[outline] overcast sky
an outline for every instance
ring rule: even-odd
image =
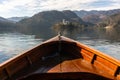
[[[34,14],[42,11],[53,10],[61,10],[59,11],[64,10],[104,10],[119,9],[120,7],[120,0],[0,0],[0,16],[7,18],[9,17],[20,16],[30,16],[34,15]]]

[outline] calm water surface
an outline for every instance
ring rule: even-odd
[[[26,35],[18,33],[7,33],[3,34],[0,34],[0,63],[1,63],[9,59],[10,58],[11,58],[18,54],[22,53],[22,52],[31,48],[35,46],[36,45],[41,44],[39,43],[43,42],[44,38],[36,38],[36,36],[34,35]],[[87,37],[84,36],[84,37],[77,36],[76,40],[80,41],[80,42],[85,44],[91,47],[99,50],[111,56],[120,60],[120,42],[112,42],[112,43],[109,41],[105,39],[98,39]]]
[[[35,39],[35,35],[26,35],[18,33],[7,33],[3,34],[0,34],[0,63],[4,62],[4,61],[9,59],[10,58],[11,58],[16,55],[21,53],[26,50],[31,48],[36,45],[41,43],[42,41],[42,39]]]

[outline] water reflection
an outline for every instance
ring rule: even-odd
[[[74,28],[75,29],[69,30],[67,29],[63,31],[63,36],[65,36],[79,41],[89,46],[99,50],[105,53],[118,59],[120,59],[120,33],[119,29],[113,29],[115,28],[109,29],[99,29],[93,28],[89,27],[91,28],[78,29]],[[57,33],[53,31],[55,30],[50,30],[50,32],[33,32],[21,34],[22,33],[10,33],[6,32],[4,33],[0,33],[0,63],[20,53],[27,49],[31,48],[36,45],[37,45],[43,41],[48,39],[57,35]]]
[[[120,42],[120,33],[119,29],[110,27],[111,28],[106,28],[106,37],[107,39],[112,41],[113,42]]]
[[[35,35],[26,35],[18,33],[2,33],[4,34],[0,34],[0,63],[18,54],[30,48],[31,48],[36,45],[41,43],[42,41],[42,39],[37,39],[36,40]]]

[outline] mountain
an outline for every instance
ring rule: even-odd
[[[12,22],[10,21],[9,20],[2,17],[0,17],[0,21],[3,22]]]
[[[4,31],[2,32],[7,31],[13,31],[17,28],[15,28],[16,26],[17,25],[12,22],[2,17],[0,17],[0,32]]]
[[[17,23],[18,24],[20,28],[19,30],[21,30],[23,32],[28,32],[32,33],[32,32],[36,33],[39,32],[41,34],[49,35],[51,32],[51,27],[55,24],[60,22],[64,19],[68,21],[76,22],[80,22],[79,23],[84,25],[85,24],[83,20],[82,22],[82,19],[77,16],[74,12],[68,10],[66,11],[58,11],[54,10],[52,11],[47,11],[41,12],[37,14],[36,14],[33,16],[29,18],[25,19],[22,20]]]
[[[109,26],[110,29],[110,27],[113,28],[119,28],[120,30],[120,11],[119,13],[112,15],[105,19],[100,23],[98,25],[101,27],[103,27]],[[107,27],[107,28],[108,28],[109,27]]]
[[[105,15],[91,14],[93,15],[88,15],[82,18],[84,21],[89,22],[95,24],[96,24],[107,18],[107,16]]]
[[[82,18],[88,15],[107,15],[108,16],[119,13],[120,11],[120,9],[113,9],[115,10],[102,11],[93,10],[89,11],[82,10],[78,11],[74,11],[78,16]]]
[[[120,12],[120,9],[113,9],[115,10],[101,11],[94,10],[88,11],[83,11],[85,10],[78,11],[74,11],[79,17],[83,19],[83,21],[90,22],[95,24],[100,22],[108,17],[108,16],[116,14]]]
[[[9,17],[11,18],[6,18],[9,20],[14,22],[18,22],[23,19],[27,18],[29,17]]]

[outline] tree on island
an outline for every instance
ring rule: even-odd
[[[58,23],[53,26],[52,27],[53,30],[57,33],[61,33],[62,35],[71,34],[69,35],[76,33],[80,32],[80,31],[84,30],[84,25],[76,22],[71,22],[62,20],[64,21],[59,23]]]

